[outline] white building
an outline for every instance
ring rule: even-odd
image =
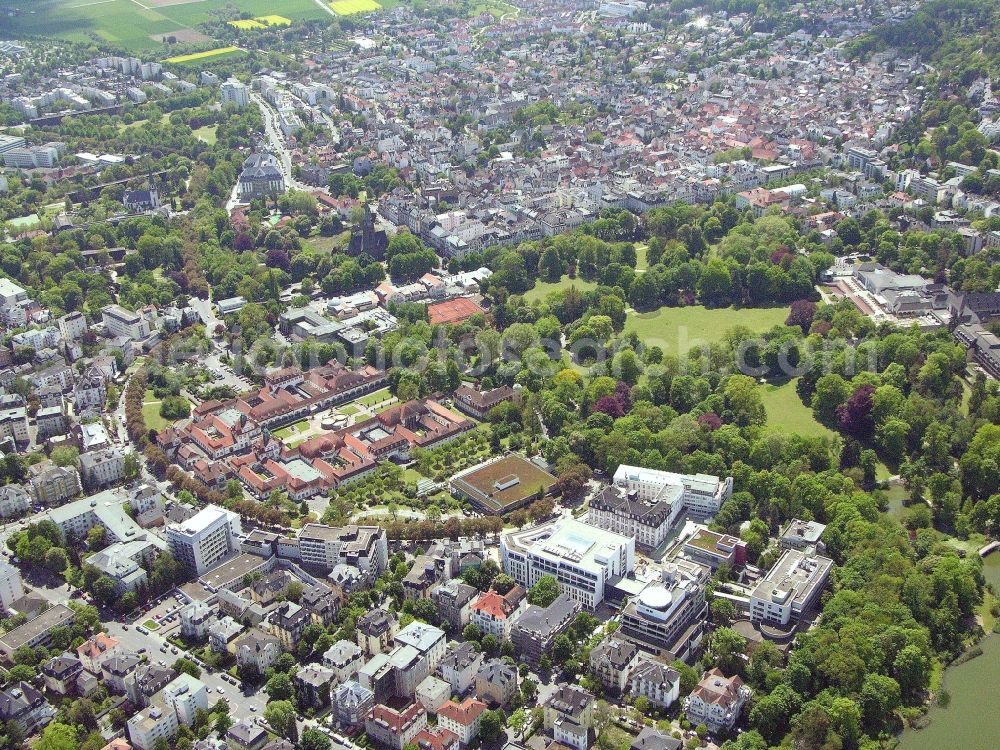
[[[365,658],[363,650],[352,641],[340,640],[328,649],[323,655],[323,664],[334,672],[335,682],[339,684],[352,679],[356,676],[358,669],[363,665]]]
[[[751,594],[750,601],[751,622],[759,622],[784,627],[793,619],[798,620],[818,599],[827,582],[832,564],[832,559],[816,555],[812,556],[797,549],[786,549],[765,577],[759,581]]]
[[[179,613],[181,634],[186,638],[198,641],[203,641],[207,639],[209,626],[213,619],[213,609],[203,601],[194,601],[181,608]]]
[[[319,524],[306,524],[299,533],[298,540],[301,557],[304,564],[330,569],[340,564],[348,564],[376,577],[388,566],[388,548],[386,531],[376,526],[357,526],[331,527]]]
[[[128,734],[132,746],[140,750],[153,750],[155,744],[158,739],[162,738],[168,741],[177,733],[178,725],[176,713],[172,708],[165,705],[162,701],[155,701],[148,707],[133,716],[127,723]]]
[[[174,523],[167,526],[166,532],[168,545],[175,559],[191,568],[197,575],[201,575],[238,548],[236,537],[241,534],[241,525],[239,515],[217,506],[212,505],[203,509],[191,518],[181,523]]]
[[[414,621],[397,633],[394,638],[396,645],[412,646],[421,656],[427,660],[429,671],[433,672],[445,654],[446,642],[446,635],[444,631],[432,625],[419,621]]]
[[[241,109],[246,108],[250,103],[250,97],[249,88],[237,79],[231,77],[220,86],[220,96],[222,104],[230,103],[234,103]]]
[[[125,476],[125,462],[127,451],[124,446],[114,446],[103,450],[80,454],[80,472],[84,483],[88,488],[93,489],[110,486],[123,480]]]
[[[24,590],[21,576],[17,568],[5,561],[0,561],[0,604],[5,610],[9,610],[12,602],[24,596]]]
[[[722,505],[732,495],[733,481],[731,477],[723,480],[718,477],[701,474],[689,475],[625,465],[620,465],[616,471],[613,480],[615,485],[635,494],[637,500],[644,503],[655,502],[662,497],[675,495],[677,486],[681,488],[681,500],[686,510],[695,515],[709,516],[717,513]]]
[[[8,518],[26,513],[31,506],[31,499],[29,494],[23,486],[18,484],[13,484],[0,487],[0,517],[4,518]]]
[[[207,710],[208,706],[206,685],[201,681],[186,673],[181,673],[161,691],[166,704],[174,709],[178,723],[187,726],[194,725],[195,713],[198,709]]]
[[[126,309],[115,303],[102,308],[102,321],[109,332],[114,336],[124,336],[134,341],[146,339],[150,334],[149,322],[140,314]]]
[[[593,610],[604,600],[605,584],[613,577],[624,577],[635,567],[635,539],[597,528],[572,518],[560,518],[553,522],[530,528],[506,533],[501,536],[501,555],[504,571],[528,589],[543,575],[552,575],[557,579],[561,591],[588,610]]]

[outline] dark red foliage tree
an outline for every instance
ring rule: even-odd
[[[816,304],[810,300],[802,299],[791,303],[789,315],[784,324],[788,326],[799,326],[804,334],[808,334],[809,329],[813,322],[817,308]]]
[[[610,395],[601,398],[594,404],[593,411],[605,413],[614,418],[618,418],[624,416],[626,410],[618,397]]]
[[[698,417],[697,421],[700,426],[704,427],[710,431],[714,431],[718,429],[722,426],[722,420],[718,415],[712,412],[706,412]]]
[[[871,385],[862,385],[853,392],[846,402],[837,408],[836,413],[840,427],[850,434],[860,439],[866,439],[870,437],[873,427],[872,411],[873,403],[872,398],[875,388]]]

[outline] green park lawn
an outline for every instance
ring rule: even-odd
[[[210,145],[215,145],[217,138],[217,125],[211,125],[199,128],[193,131],[193,135],[204,142]]]
[[[636,270],[644,271],[648,269],[648,262],[647,257],[648,245],[645,243],[636,243],[636,253],[637,259]]]
[[[526,302],[530,303],[543,300],[549,293],[557,291],[562,291],[574,285],[581,292],[591,291],[597,287],[597,282],[588,281],[578,278],[573,279],[565,276],[557,282],[547,282],[537,281],[534,287],[526,292],[523,296]]]
[[[356,399],[356,403],[359,403],[367,407],[372,407],[383,401],[393,398],[392,394],[388,388],[384,388]]]
[[[274,430],[274,435],[279,438],[282,439],[290,437],[307,429],[309,425],[307,420],[301,420],[297,422],[275,431]]]
[[[169,426],[170,421],[160,415],[159,411],[161,402],[153,393],[151,389],[147,389],[144,396],[142,411],[145,423],[147,428],[159,431]]]
[[[816,420],[810,407],[803,404],[796,391],[797,378],[780,385],[768,384],[760,386],[762,400],[768,415],[768,426],[785,432],[798,434],[809,437],[835,437],[836,433]]]
[[[684,354],[696,346],[716,343],[722,340],[728,331],[737,326],[744,326],[755,332],[764,332],[776,325],[783,325],[788,315],[788,307],[764,308],[730,308],[710,309],[697,305],[685,307],[664,307],[651,312],[630,312],[625,323],[625,332],[635,332],[647,346],[659,346],[667,354]]]

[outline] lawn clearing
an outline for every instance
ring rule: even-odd
[[[301,420],[290,425],[274,431],[275,436],[281,439],[287,438],[300,433],[304,432],[309,429],[309,424],[307,420]]]
[[[760,386],[761,398],[767,412],[769,428],[810,437],[835,437],[836,433],[816,420],[810,407],[803,404],[796,391],[797,378],[780,385],[768,384]]]
[[[597,282],[588,281],[578,278],[570,278],[567,276],[561,279],[557,282],[547,282],[537,281],[533,288],[525,292],[523,296],[526,302],[530,303],[544,300],[551,292],[564,291],[572,286],[581,292],[591,291],[597,288]]]
[[[157,631],[160,627],[158,623],[151,619],[144,621],[143,626],[151,631]]]
[[[175,64],[185,64],[193,62],[201,62],[214,59],[223,56],[229,56],[234,54],[244,52],[241,48],[234,46],[227,46],[201,52],[173,57],[166,59],[165,62]]]
[[[209,126],[204,126],[193,131],[193,135],[204,142],[210,145],[215,145],[217,138],[217,125],[211,125]]]
[[[386,400],[395,399],[388,388],[384,388],[363,396],[355,400],[355,402],[367,407],[372,407]]]
[[[161,402],[153,393],[152,389],[147,389],[144,395],[144,399],[142,407],[143,418],[147,428],[159,431],[169,426],[170,422],[159,414]]]
[[[330,7],[339,15],[343,16],[374,11],[381,10],[382,6],[374,0],[338,0],[335,2],[330,3]]]
[[[647,257],[648,253],[648,245],[645,243],[636,243],[636,255],[637,259],[636,270],[640,270],[644,271],[648,269],[648,261]]]
[[[665,353],[683,355],[697,346],[719,343],[731,329],[737,326],[743,326],[754,332],[764,332],[776,325],[783,325],[788,315],[788,308],[731,308],[709,309],[699,305],[684,307],[666,307],[647,313],[629,312],[625,325],[625,332],[635,332],[646,346],[659,346]]]

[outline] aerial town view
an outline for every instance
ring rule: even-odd
[[[1000,2],[996,0],[0,0],[0,750],[988,750],[1000,746]]]

